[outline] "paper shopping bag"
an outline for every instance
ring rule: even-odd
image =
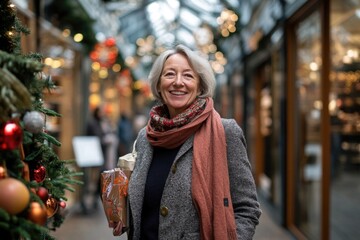
[[[114,169],[103,171],[101,174],[101,197],[106,217],[109,223],[110,221],[117,222],[122,221],[124,227],[128,227],[127,216],[127,200],[128,182],[128,178],[124,172],[119,168],[114,168]]]

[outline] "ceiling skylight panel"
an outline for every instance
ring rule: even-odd
[[[197,27],[200,26],[201,22],[201,19],[194,14],[190,11],[187,9],[182,9],[180,12],[180,18],[183,23],[189,26]]]
[[[160,9],[159,3],[156,1],[153,2],[149,4],[148,6],[147,4],[146,11],[150,14],[154,13]]]
[[[180,0],[164,0],[164,2],[168,4],[170,6],[175,9],[179,9],[180,4],[179,1]]]
[[[156,2],[154,2],[150,4],[146,7],[147,17],[149,21],[150,21],[152,25],[156,25],[159,21],[162,21],[162,16],[159,14],[157,13],[160,11],[160,7],[158,3]]]
[[[176,0],[166,0],[164,1],[157,1],[153,2],[148,5],[147,4],[146,10],[148,14],[150,20],[154,19],[161,18],[165,21],[168,22],[174,21],[178,14],[179,8],[179,2]]]
[[[160,28],[155,30],[157,35],[157,36],[161,36],[167,33],[168,31],[164,28]]]
[[[170,22],[176,20],[174,19],[178,16],[180,5],[180,4],[178,0],[164,0],[164,2],[161,2],[162,10],[162,14],[163,14],[165,19]]]
[[[217,15],[216,17],[212,16],[205,14],[201,14],[203,15],[199,16],[202,20],[202,21],[207,23],[209,25],[213,27],[218,27],[218,24],[216,20]]]
[[[149,21],[154,22],[161,20],[162,20],[162,16],[160,14],[148,13],[148,17]]]
[[[162,35],[157,39],[157,43],[160,45],[169,45],[173,44],[174,40],[175,42],[175,38],[174,34],[170,33],[164,33],[166,34]]]
[[[189,46],[194,46],[195,44],[195,40],[193,36],[193,34],[188,31],[184,29],[178,29],[178,31],[176,33],[176,38],[177,42],[181,42],[185,43]]]
[[[190,6],[190,4],[194,7],[195,7],[200,10],[203,11],[211,13],[217,12],[221,12],[223,6],[220,2],[220,0],[191,0],[189,4]]]
[[[176,17],[178,14],[179,8],[179,4],[175,4],[173,3],[173,5],[169,5],[168,3],[160,2],[160,13],[163,15],[165,21],[166,20],[168,22],[174,21]],[[158,15],[159,13],[159,12],[157,13]],[[173,2],[175,1],[171,1]],[[177,2],[176,0],[175,2]]]
[[[165,31],[163,30],[167,27],[166,26],[165,24],[155,24],[157,25],[153,25],[153,30],[156,32]]]
[[[240,1],[238,0],[223,0],[226,2],[233,8],[239,8],[240,6]]]

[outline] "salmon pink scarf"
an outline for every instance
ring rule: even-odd
[[[152,146],[158,146],[171,149],[182,145],[190,136],[194,134],[192,173],[192,195],[196,209],[198,210],[200,222],[201,239],[207,240],[218,239],[237,239],[235,219],[231,200],[228,170],[225,132],[222,124],[220,116],[213,107],[213,100],[210,98],[202,99],[198,98],[187,110],[170,120],[166,105],[157,106],[152,109],[150,113],[150,119],[147,126],[147,136],[148,140]]]

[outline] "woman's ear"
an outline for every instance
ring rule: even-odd
[[[199,84],[198,87],[199,85],[197,93],[197,97],[200,97],[198,96],[202,95],[203,91],[202,79],[200,77],[200,80],[198,84]]]
[[[160,96],[161,93],[160,88],[160,80],[159,80],[156,87],[157,92]]]

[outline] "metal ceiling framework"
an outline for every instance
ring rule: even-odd
[[[146,1],[137,1],[137,5],[133,5],[135,1],[130,1],[132,8],[125,13],[123,11],[119,16],[119,32],[130,44],[134,42],[134,38],[140,37],[144,37],[149,34],[153,35],[158,39],[169,37],[170,33],[174,35],[173,39],[166,39],[162,42],[186,42],[191,45],[194,40],[182,38],[181,32],[188,33],[184,35],[191,35],[199,28],[201,24],[206,23],[216,28],[216,19],[224,8],[230,6],[234,8],[239,6],[233,6],[225,0],[148,0]],[[108,11],[113,12],[118,11],[119,7],[124,5],[124,1],[119,2],[111,2],[107,7]]]
[[[97,30],[108,36],[115,37],[121,54],[124,59],[128,57],[136,56],[138,48],[138,40],[146,41],[147,37],[151,36],[152,44],[161,47],[167,47],[182,43],[194,49],[198,49],[196,35],[202,33],[201,29],[206,25],[214,33],[219,25],[217,20],[224,9],[230,9],[239,15],[240,5],[240,0],[139,0],[103,1],[96,6],[94,4],[97,0],[79,0],[87,11],[91,11],[94,19],[100,22],[105,13],[111,17],[111,21],[103,22],[97,26]],[[97,15],[93,13],[102,5],[105,12]],[[138,70],[140,75],[147,75],[145,68],[145,72],[142,70]],[[146,60],[151,63],[151,58]],[[116,26],[116,31],[113,30]]]

